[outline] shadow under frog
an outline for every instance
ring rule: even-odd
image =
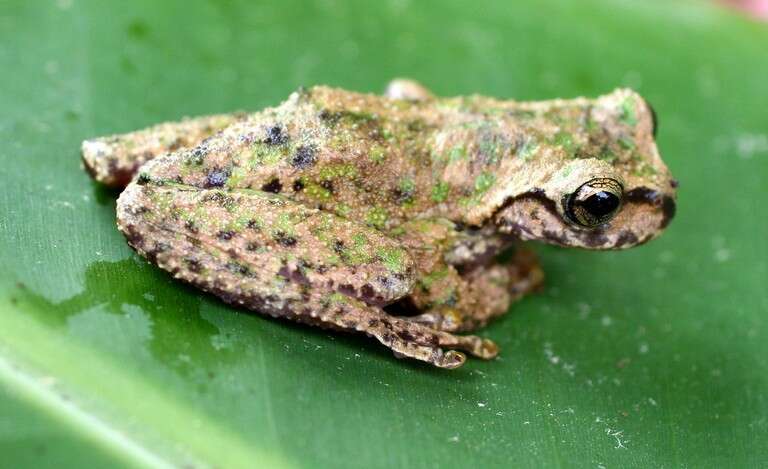
[[[206,363],[210,364],[214,356],[218,362],[222,359],[232,360],[232,352],[225,349],[217,349],[214,345],[214,336],[229,334],[207,320],[200,313],[204,294],[174,282],[161,272],[135,257],[116,262],[98,261],[91,264],[85,271],[85,283],[83,292],[55,303],[19,283],[16,293],[10,299],[20,308],[42,322],[54,327],[65,327],[71,318],[92,308],[105,312],[124,316],[128,314],[127,306],[134,306],[147,316],[151,325],[150,351],[155,358],[184,375]]]
[[[199,374],[201,369],[208,368],[207,374],[210,379],[215,377],[214,369],[219,369],[221,365],[235,365],[246,352],[243,347],[250,347],[233,338],[242,334],[241,321],[261,320],[250,314],[235,314],[221,318],[223,325],[206,318],[202,306],[206,301],[218,306],[217,300],[198,290],[175,281],[166,274],[132,254],[130,258],[114,262],[98,261],[89,265],[84,273],[85,283],[82,292],[55,303],[19,282],[11,300],[15,305],[38,320],[53,327],[66,327],[72,317],[94,308],[107,313],[125,316],[129,314],[127,306],[133,306],[147,316],[151,329],[151,338],[148,345],[152,356],[182,375]],[[334,341],[343,343],[349,348],[388,357],[386,351],[365,347],[365,338],[350,335],[333,337]],[[281,328],[300,329],[302,334],[325,336],[325,332],[282,320]],[[259,346],[275,347],[267,355],[281,355],[281,345],[261,342]],[[407,364],[431,375],[432,368],[419,362]]]

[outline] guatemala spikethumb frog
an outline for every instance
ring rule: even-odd
[[[168,273],[237,306],[322,327],[367,333],[400,356],[419,359],[444,368],[459,367],[469,354],[489,360],[499,352],[493,341],[464,333],[479,328],[508,311],[510,304],[540,286],[544,277],[533,254],[521,242],[534,240],[561,246],[594,249],[624,249],[649,241],[661,233],[674,215],[676,183],[660,158],[654,139],[656,120],[650,105],[634,91],[622,88],[597,98],[520,102],[477,96],[439,98],[414,81],[394,80],[383,97],[321,86],[298,90],[279,106],[250,114],[240,113],[196,118],[83,142],[82,155],[88,172],[101,183],[124,189],[117,203],[117,222],[132,248]]]

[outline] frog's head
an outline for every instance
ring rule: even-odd
[[[655,114],[649,104],[634,91],[622,89],[592,101],[574,100],[559,108],[557,132],[563,134],[563,127],[569,132],[568,145],[549,143],[540,155],[541,161],[526,184],[528,189],[511,194],[498,209],[494,220],[500,230],[526,240],[538,240],[552,244],[593,249],[623,249],[649,241],[661,233],[674,215],[676,182],[659,156],[654,139],[657,124]]]

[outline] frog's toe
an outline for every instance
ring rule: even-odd
[[[448,332],[454,332],[459,331],[463,323],[463,318],[460,312],[453,308],[445,308],[426,312],[415,316],[401,317],[404,319],[424,325],[432,329]]]
[[[481,358],[486,359],[490,359],[494,358],[498,355],[499,351],[498,347],[494,342],[489,339],[482,339],[481,341],[480,348],[476,351],[476,355]]]
[[[437,367],[448,369],[453,369],[457,368],[461,366],[465,363],[466,359],[466,355],[460,352],[452,350],[450,350],[441,355],[443,356],[433,362]]]
[[[405,347],[392,347],[393,354],[398,358],[417,358],[427,362],[439,368],[448,369],[454,369],[463,365],[466,361],[466,355],[461,352],[453,350],[444,351],[440,348],[420,346],[414,344],[410,344]],[[422,351],[429,351],[429,355],[422,355]]]
[[[438,344],[443,347],[450,347],[459,349],[467,352],[476,357],[484,359],[491,359],[497,356],[499,351],[498,347],[494,342],[489,339],[471,335],[464,336],[456,335],[444,332],[438,332]]]

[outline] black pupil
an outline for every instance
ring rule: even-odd
[[[604,191],[600,191],[590,196],[584,201],[583,200],[582,205],[590,214],[599,219],[608,215],[618,208],[620,201],[616,195],[612,193]]]

